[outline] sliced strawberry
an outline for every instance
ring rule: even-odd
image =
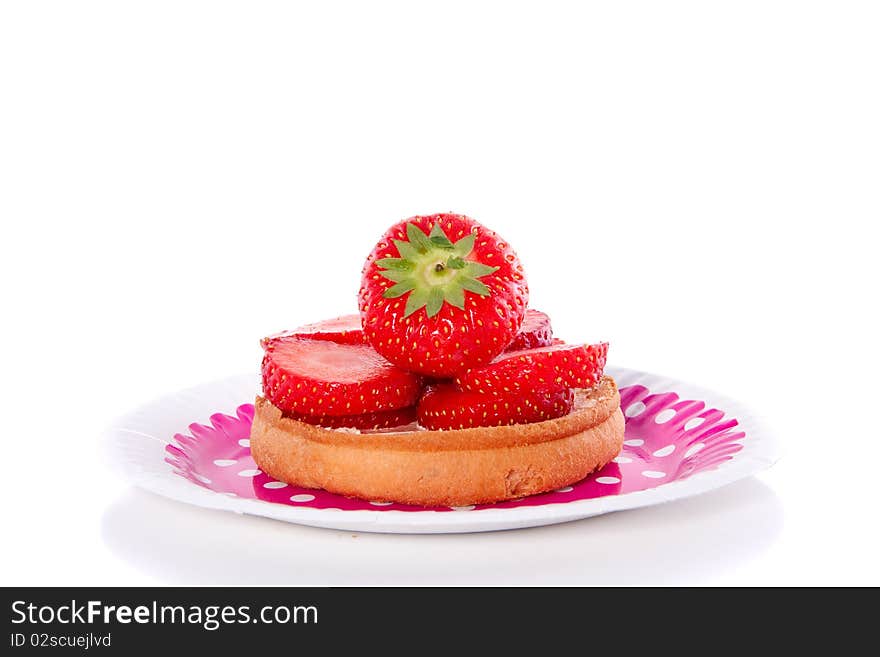
[[[418,409],[419,424],[428,429],[459,429],[482,426],[496,426],[531,423],[560,417],[570,412],[573,402],[573,391],[568,388],[508,392],[498,396],[462,391],[453,384],[446,383],[429,386],[420,399]]]
[[[553,333],[549,316],[537,310],[527,309],[520,331],[505,351],[514,351],[537,348],[551,345],[553,341]]]
[[[370,412],[358,415],[332,416],[328,415],[320,416],[312,416],[296,414],[287,414],[291,418],[307,423],[329,428],[353,428],[364,431],[382,429],[401,426],[410,424],[416,420],[416,406],[386,411]]]
[[[513,391],[524,391],[542,388],[552,384],[575,388],[585,388],[593,386],[601,378],[607,357],[608,343],[599,343],[592,345],[558,345],[514,352],[506,352],[487,365],[467,371],[456,379],[456,383],[464,390],[489,394],[501,395]]]
[[[415,404],[421,390],[420,378],[387,362],[368,345],[346,345],[320,340],[285,337],[274,341],[266,351],[262,366],[263,390],[267,398],[282,411],[313,416],[333,415],[346,416],[407,407]]]
[[[291,337],[298,337],[319,340],[325,340],[341,344],[364,344],[365,342],[361,326],[360,315],[352,314],[305,325],[295,329],[281,332],[263,338],[260,343],[264,349],[280,338]]]

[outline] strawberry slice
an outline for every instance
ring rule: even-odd
[[[263,338],[260,343],[264,349],[279,339],[289,337],[296,337],[330,341],[341,344],[364,344],[365,340],[362,331],[360,318],[359,314],[352,314],[305,325],[295,329],[281,332]]]
[[[409,407],[387,411],[370,412],[358,415],[332,416],[328,415],[320,416],[313,416],[297,414],[287,414],[287,416],[300,421],[328,428],[353,428],[363,431],[383,429],[408,425],[415,421],[417,416],[415,405]]]
[[[263,390],[266,397],[282,411],[312,416],[347,416],[396,409],[414,405],[421,390],[420,378],[387,362],[368,345],[346,345],[320,340],[285,337],[274,341],[266,350],[262,365]]]
[[[527,309],[520,331],[505,351],[516,351],[537,348],[551,345],[553,341],[553,333],[549,316],[537,310]]]
[[[573,391],[568,388],[546,388],[542,390],[517,391],[494,395],[463,391],[453,384],[444,383],[429,386],[418,403],[418,423],[425,428],[435,430],[458,429],[531,423],[560,417],[570,412],[574,399]]]
[[[459,376],[456,381],[462,390],[488,394],[501,395],[509,392],[533,390],[552,385],[576,388],[587,388],[596,384],[602,376],[607,357],[608,343],[599,343],[592,345],[571,345],[565,344],[520,351],[504,353],[486,366],[472,369]]]

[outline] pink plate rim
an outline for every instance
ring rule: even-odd
[[[645,490],[576,501],[510,508],[485,508],[464,513],[453,513],[433,511],[355,510],[319,509],[278,504],[262,500],[232,497],[200,487],[173,473],[165,461],[165,447],[177,433],[193,422],[203,422],[215,412],[231,413],[242,403],[250,402],[259,389],[259,377],[254,374],[240,375],[202,384],[155,400],[118,419],[105,433],[103,443],[106,464],[138,487],[175,500],[206,508],[251,514],[299,524],[340,530],[397,533],[460,533],[522,528],[572,521],[605,513],[653,505],[691,496],[721,487],[770,467],[780,456],[779,445],[757,417],[737,403],[710,390],[658,375],[620,367],[608,367],[620,387],[644,385],[652,392],[676,392],[681,397],[702,400],[736,418],[746,435],[742,450],[716,468]]]

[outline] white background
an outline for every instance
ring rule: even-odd
[[[710,584],[880,584],[877,302],[880,177],[880,9],[872,2],[677,2],[199,3],[5,2],[0,9],[0,187],[2,319],[2,584],[292,583],[297,584],[541,583]],[[720,391],[759,413],[784,445],[784,460],[760,476],[691,500],[542,529],[460,536],[384,536],[313,529],[197,509],[133,490],[100,460],[99,437],[114,418],[158,396],[208,380],[257,369],[261,334],[353,310],[362,261],[385,228],[408,215],[444,210],[467,213],[500,232],[518,249],[530,281],[533,306],[550,313],[560,338],[612,341],[612,363],[672,376]]]

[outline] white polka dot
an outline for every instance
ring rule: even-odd
[[[626,446],[634,447],[638,447],[644,444],[644,439],[631,439],[629,440],[625,440],[623,444]]]
[[[469,511],[474,509],[476,507],[473,505],[467,505],[465,506],[454,506],[450,507],[451,510],[456,511]]]
[[[226,467],[234,465],[238,462],[232,459],[218,459],[213,461],[214,465],[221,467]]]
[[[242,477],[253,477],[258,475],[262,472],[258,469],[247,469],[239,472],[237,474]]]
[[[193,473],[194,478],[195,478],[199,481],[205,484],[210,484],[211,480],[204,476],[196,473]]]
[[[676,448],[674,444],[670,444],[653,452],[652,456],[659,457],[664,457],[669,455],[673,453]]]
[[[239,445],[243,447],[250,447],[250,440],[248,439],[240,439],[238,442]]]
[[[291,501],[300,503],[313,501],[315,498],[315,496],[310,494],[299,494],[293,495],[290,499]]]
[[[623,464],[632,463],[633,460],[631,458],[623,456],[618,456],[613,459],[614,463]]]
[[[689,448],[685,453],[683,458],[687,458],[697,453],[705,447],[705,444],[701,443],[696,443]]]
[[[333,507],[330,507],[322,509],[324,511],[337,512],[341,512],[342,510],[341,508]]]
[[[285,487],[288,485],[284,482],[276,481],[270,481],[263,484],[263,487],[267,489],[280,489]]]
[[[628,407],[624,413],[626,417],[631,418],[636,416],[642,413],[646,408],[645,403],[639,401],[632,404]]]
[[[700,417],[696,417],[687,421],[684,426],[684,430],[688,431],[701,425],[705,420],[705,418]]]
[[[393,504],[393,502],[385,501],[371,501],[370,504],[376,506],[387,506]]]
[[[604,476],[596,478],[595,482],[602,484],[616,484],[621,482],[620,478],[612,476]]]
[[[654,479],[662,478],[666,476],[666,474],[662,472],[649,470],[644,470],[641,474],[646,477]]]
[[[662,424],[667,422],[675,416],[676,412],[674,409],[665,409],[656,415],[654,421],[658,424]]]
[[[556,490],[556,492],[561,493],[565,493],[573,491],[573,487],[569,486],[567,486]]]

